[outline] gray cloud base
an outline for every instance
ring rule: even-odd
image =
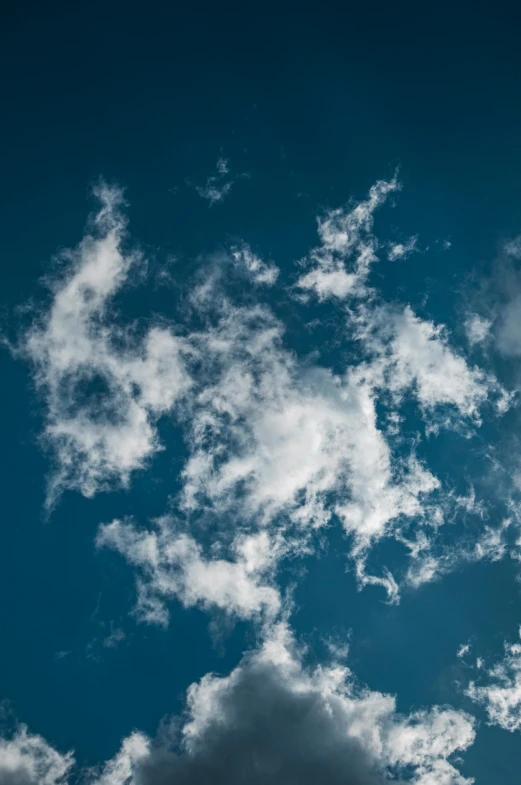
[[[286,684],[283,676],[272,664],[263,664],[250,669],[244,669],[230,692],[220,700],[220,716],[213,717],[190,750],[180,755],[155,751],[137,767],[135,785],[246,785],[372,785],[382,785],[389,780],[381,774],[358,742],[347,736],[343,725],[316,692],[297,693]]]

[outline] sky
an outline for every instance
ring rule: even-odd
[[[510,4],[458,3],[419,4],[182,5],[95,3],[12,6],[3,14],[0,54],[2,79],[0,269],[1,538],[0,559],[0,785],[406,785],[519,785],[521,719],[521,281],[519,12]]]

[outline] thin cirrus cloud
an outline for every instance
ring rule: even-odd
[[[188,688],[186,707],[183,718],[166,725],[160,737],[153,739],[138,731],[125,738],[115,756],[95,771],[85,772],[84,781],[90,785],[194,785],[207,781],[220,785],[263,785],[268,781],[274,785],[381,785],[404,780],[415,785],[471,785],[472,781],[459,773],[455,759],[474,742],[476,724],[468,714],[448,707],[417,710],[408,715],[397,712],[395,697],[359,685],[348,668],[337,663],[311,668],[303,663],[304,652],[299,650],[287,625],[279,624],[272,627],[259,648],[248,652],[227,677],[208,674]],[[42,781],[47,785],[65,785],[64,775],[72,764],[72,755],[61,756],[46,745],[46,754],[62,762],[62,770],[56,769],[52,778]],[[41,785],[41,780],[27,778],[11,781],[17,785]]]

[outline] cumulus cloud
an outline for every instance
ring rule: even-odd
[[[312,292],[321,300],[332,297],[343,298],[362,294],[371,266],[377,259],[376,252],[379,244],[372,232],[375,210],[384,203],[389,193],[399,190],[400,186],[395,176],[391,181],[379,181],[370,189],[368,199],[359,203],[353,208],[338,208],[327,211],[323,217],[318,218],[318,233],[322,243],[311,251],[306,264],[312,268],[298,279],[297,287]]]
[[[521,643],[505,643],[504,656],[502,660],[490,668],[483,667],[483,660],[479,660],[477,666],[480,671],[480,678],[479,683],[471,682],[468,687],[466,693],[471,699],[485,708],[491,725],[495,725],[512,732],[521,729]]]
[[[51,281],[52,300],[47,311],[37,318],[23,338],[20,351],[32,362],[36,384],[43,393],[46,404],[46,422],[43,437],[56,459],[56,470],[49,484],[48,501],[50,507],[65,488],[76,489],[89,497],[113,484],[127,486],[132,472],[144,466],[147,458],[161,448],[155,425],[160,416],[171,411],[177,400],[190,386],[183,358],[185,344],[171,329],[158,325],[152,327],[143,335],[138,335],[135,329],[119,327],[114,321],[113,300],[141,260],[138,254],[125,251],[125,222],[122,212],[122,195],[119,190],[102,185],[94,191],[101,205],[92,222],[92,229],[76,248],[64,254],[67,267],[63,275]]]
[[[377,422],[375,385],[369,369],[360,374],[355,366],[340,377],[318,366],[302,366],[282,344],[282,325],[265,309],[229,309],[214,331],[204,335],[204,356],[216,355],[218,372],[213,383],[205,386],[192,413],[191,455],[185,466],[182,505],[191,512],[207,505],[218,511],[237,509],[242,519],[255,520],[257,526],[280,525],[280,515],[305,537],[314,529],[327,523],[334,512],[341,516],[347,531],[354,537],[358,554],[386,532],[387,523],[395,518],[422,515],[421,498],[439,487],[438,480],[412,456],[394,456]]]
[[[215,553],[205,556],[200,545],[189,535],[180,531],[171,517],[165,517],[155,521],[154,530],[139,529],[134,522],[116,520],[100,527],[97,537],[97,547],[111,547],[119,552],[140,571],[137,614],[142,619],[151,623],[168,624],[168,611],[163,600],[175,597],[186,607],[198,605],[207,608],[219,608],[239,618],[264,616],[270,618],[280,610],[281,602],[278,590],[272,584],[272,573],[283,545],[274,541],[266,532],[236,536],[232,542],[230,558],[219,558]]]
[[[453,755],[467,748],[474,741],[474,723],[467,714],[448,708],[421,709],[409,715],[398,714],[394,697],[359,686],[347,667],[337,665],[309,669],[303,665],[301,655],[285,625],[277,625],[259,649],[246,655],[238,666],[225,678],[209,674],[189,688],[186,711],[182,724],[174,723],[170,736],[155,743],[142,734],[135,733],[123,742],[120,752],[105,767],[95,785],[189,785],[205,781],[230,785],[256,784],[293,785],[383,785],[403,776],[416,785],[470,785],[471,780],[462,777],[452,762]]]
[[[270,581],[280,560],[291,553],[308,552],[314,531],[338,516],[351,540],[350,552],[360,584],[381,585],[392,602],[398,600],[399,586],[389,571],[377,576],[366,574],[366,557],[371,547],[384,536],[395,536],[410,548],[412,563],[405,580],[412,587],[441,576],[458,561],[455,550],[440,558],[433,555],[430,542],[443,518],[440,482],[415,455],[413,444],[406,453],[395,449],[378,416],[378,406],[390,407],[389,416],[397,418],[405,400],[416,400],[431,433],[455,422],[479,423],[479,411],[487,400],[501,397],[496,381],[472,366],[452,348],[446,330],[416,316],[411,310],[374,305],[361,308],[351,325],[362,347],[362,362],[348,366],[343,374],[334,374],[327,368],[301,361],[284,346],[284,327],[265,306],[239,307],[225,302],[211,326],[189,337],[195,354],[201,358],[197,389],[184,403],[189,455],[182,472],[183,490],[178,501],[181,514],[192,516],[208,511],[227,522],[217,535],[225,556],[203,553],[192,538],[176,533],[170,524],[139,534],[133,522],[117,521],[99,536],[133,563],[140,572],[140,616],[164,623],[167,617],[164,602],[170,595],[190,604],[214,605],[242,617],[274,612],[278,603]],[[238,543],[229,534],[231,520],[252,538],[262,534],[271,558],[246,571]],[[462,554],[462,559],[489,558],[502,547],[501,535],[488,530],[475,543],[473,556]],[[192,580],[192,594],[186,589],[189,574],[210,575],[214,558],[222,580],[207,583],[215,588],[215,599],[205,596],[200,582]],[[420,531],[412,544],[403,534],[411,523],[435,523],[430,538]],[[444,502],[459,505],[459,500],[446,497]],[[216,590],[226,582],[225,595]],[[236,591],[244,580],[244,590]]]
[[[21,725],[11,737],[0,737],[0,782],[4,785],[66,785],[69,773],[74,764],[72,753],[61,754],[48,744],[41,736],[30,733],[26,726]]]
[[[186,605],[214,606],[243,618],[277,614],[281,601],[273,582],[279,561],[288,555],[310,552],[314,532],[338,517],[348,537],[359,583],[383,586],[391,600],[397,600],[400,586],[388,571],[376,576],[366,574],[366,557],[373,544],[390,535],[409,545],[413,564],[406,581],[417,586],[448,569],[449,560],[434,556],[425,532],[405,541],[405,530],[412,524],[434,523],[431,533],[443,522],[442,488],[438,479],[417,456],[414,438],[405,449],[399,444],[403,405],[415,401],[430,435],[443,427],[478,426],[483,406],[490,401],[502,412],[509,400],[493,377],[474,367],[452,345],[446,328],[417,316],[410,307],[384,305],[365,288],[366,275],[378,245],[372,232],[374,212],[399,185],[395,179],[374,184],[367,199],[349,210],[335,209],[319,220],[320,245],[308,257],[314,268],[298,281],[302,289],[309,274],[354,276],[352,292],[361,295],[345,315],[348,338],[358,342],[358,356],[335,373],[316,358],[303,360],[286,347],[283,324],[266,305],[230,302],[214,273],[193,289],[188,300],[196,314],[194,330],[188,314],[182,338],[169,326],[157,322],[144,333],[136,326],[118,327],[113,302],[141,258],[128,250],[121,192],[103,186],[96,192],[102,203],[89,234],[67,256],[68,268],[52,285],[52,303],[25,335],[21,347],[33,364],[36,382],[46,397],[47,417],[44,437],[56,457],[57,468],[50,485],[49,504],[67,487],[89,496],[109,487],[128,485],[132,472],[144,466],[160,446],[156,423],[162,415],[176,412],[184,430],[188,456],[181,473],[182,493],[173,501],[176,515],[186,521],[213,514],[217,532],[213,550],[203,545],[188,525],[177,529],[168,516],[145,531],[131,521],[116,521],[101,528],[97,543],[112,546],[136,567],[139,577],[138,612],[143,619],[167,622],[166,599],[175,597]],[[278,271],[241,242],[232,249],[233,260],[257,283],[274,284]],[[253,563],[245,551],[255,542],[259,558]],[[341,296],[340,290],[320,289],[315,291]],[[227,175],[227,163],[220,163],[219,175]],[[483,543],[482,553],[492,553],[490,543]],[[345,264],[354,259],[355,269],[348,272]]]
[[[136,730],[126,737],[114,757],[98,766],[73,773],[88,785],[199,785],[202,781],[225,785],[316,785],[382,785],[405,781],[415,785],[471,785],[472,781],[460,775],[453,758],[474,743],[474,720],[466,713],[447,707],[422,708],[406,715],[397,711],[395,697],[361,686],[347,666],[336,663],[312,667],[305,664],[305,649],[299,647],[285,622],[266,627],[264,640],[258,648],[245,654],[240,662],[226,677],[209,673],[188,688],[184,714],[162,724],[155,740]],[[67,785],[75,763],[71,753],[61,755],[42,738],[32,734],[22,725],[10,739],[0,738],[0,774],[2,785]]]

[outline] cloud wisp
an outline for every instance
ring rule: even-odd
[[[331,209],[317,219],[318,229],[321,244],[311,251],[304,263],[311,269],[298,279],[297,288],[314,294],[321,300],[332,298],[344,299],[349,296],[364,296],[365,286],[372,264],[377,261],[378,241],[372,232],[375,210],[385,202],[389,194],[399,190],[400,186],[396,176],[389,181],[379,181],[371,187],[368,198],[352,207]]]
[[[140,336],[132,326],[122,327],[114,320],[114,299],[142,261],[138,253],[125,250],[125,224],[122,193],[117,189],[102,185],[94,191],[101,205],[91,224],[92,228],[76,248],[63,254],[67,263],[64,273],[51,282],[51,301],[49,309],[36,319],[21,341],[20,351],[32,363],[35,383],[43,395],[46,408],[46,422],[43,438],[56,463],[48,486],[47,505],[51,508],[64,489],[74,489],[89,497],[101,490],[116,486],[127,486],[133,471],[143,467],[150,456],[161,448],[155,426],[159,417],[170,411],[191,383],[184,364],[185,343],[173,330],[157,324]]]
[[[479,682],[472,681],[466,691],[467,696],[485,709],[490,725],[496,725],[510,732],[521,730],[521,643],[504,643],[504,658],[491,667],[482,666],[484,661],[480,660],[479,675]]]
[[[216,169],[216,174],[209,176],[204,185],[199,186],[195,185],[194,187],[199,196],[207,201],[210,207],[218,203],[222,202],[229,193],[235,181],[230,172],[228,159],[221,157],[217,160]]]
[[[207,609],[218,608],[237,618],[275,617],[281,609],[281,598],[273,580],[274,568],[281,556],[282,543],[276,543],[266,532],[236,536],[231,545],[229,558],[217,556],[214,552],[205,556],[199,543],[191,536],[179,530],[172,518],[167,516],[156,521],[153,529],[139,529],[133,521],[114,521],[100,527],[96,540],[98,547],[109,547],[121,553],[139,572],[136,615],[148,623],[168,624],[168,611],[165,601],[176,597],[185,607],[199,606]]]

